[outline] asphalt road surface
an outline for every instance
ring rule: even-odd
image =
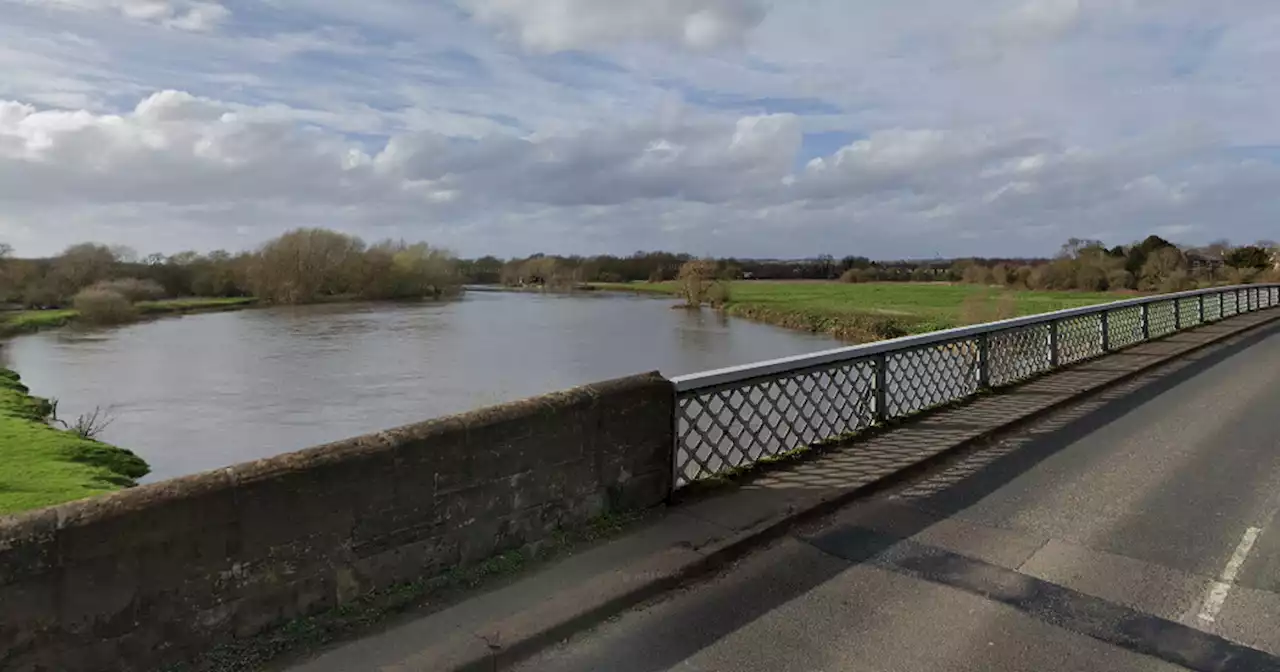
[[[524,672],[658,672],[668,670],[796,671],[1035,670],[1280,670],[1280,369],[1280,328],[1269,327],[1232,346],[1217,347],[1057,414],[880,498],[855,505],[792,534],[708,581],[616,618],[516,666]]]

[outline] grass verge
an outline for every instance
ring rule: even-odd
[[[366,633],[399,617],[420,617],[443,609],[469,594],[515,578],[536,566],[564,556],[589,544],[613,538],[630,529],[650,515],[651,511],[608,514],[594,519],[579,529],[559,532],[535,546],[498,555],[471,567],[453,569],[440,575],[402,584],[369,593],[349,603],[315,615],[296,619],[259,635],[219,646],[201,656],[199,661],[165,667],[164,672],[244,672],[268,669],[280,669],[279,665],[325,645]]]
[[[256,304],[258,300],[253,297],[196,297],[188,298],[140,302],[135,304],[139,315],[146,316],[241,309]],[[13,312],[0,319],[0,336],[5,336],[32,332],[64,326],[78,320],[80,316],[79,311],[67,309],[33,310]]]
[[[0,515],[16,513],[110,492],[134,485],[136,480],[150,472],[147,463],[130,451],[51,427],[46,419],[53,409],[48,401],[31,395],[16,372],[0,368]]]

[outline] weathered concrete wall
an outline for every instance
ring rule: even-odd
[[[541,540],[558,528],[571,528],[612,509],[659,505],[670,491],[674,388],[655,373],[598,384],[411,426],[0,520],[0,669],[71,672],[147,670],[197,654],[216,643],[253,634],[294,617],[330,608],[377,588],[438,573]]]

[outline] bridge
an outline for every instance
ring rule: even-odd
[[[679,377],[639,376],[405,428],[0,521],[0,639],[3,669],[137,669],[202,660],[212,670],[226,660],[251,661],[295,630],[298,617],[324,620],[405,594],[410,586],[539,547],[621,511],[649,511],[606,543],[574,546],[572,554],[383,631],[296,657],[293,672],[474,669],[569,670],[723,670],[1280,669],[1280,534],[1273,528],[1280,503],[1280,455],[1274,430],[1280,390],[1280,285],[1249,285],[1139,298]]]

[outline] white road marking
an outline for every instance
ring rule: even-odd
[[[1229,560],[1218,580],[1211,585],[1207,593],[1201,610],[1198,617],[1203,623],[1213,623],[1224,605],[1233,584],[1239,572],[1263,529],[1256,527],[1250,527],[1246,531],[1240,543]]]

